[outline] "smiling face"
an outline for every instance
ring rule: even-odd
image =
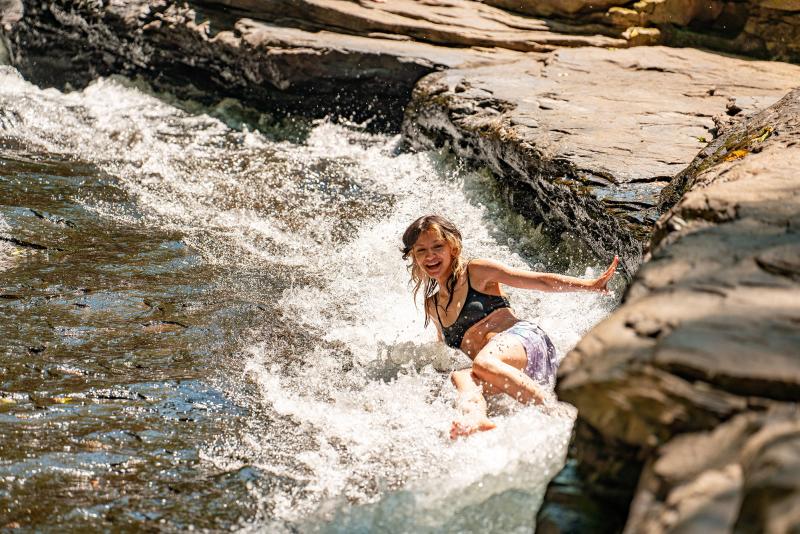
[[[449,276],[452,266],[454,255],[452,246],[442,235],[436,228],[430,228],[420,233],[418,238],[412,248],[412,252],[414,261],[427,276],[439,280]]]
[[[424,289],[423,294],[427,309],[427,300],[445,287],[451,298],[457,281],[464,271],[464,262],[462,256],[462,235],[453,223],[438,215],[432,214],[420,217],[409,225],[403,234],[401,251],[405,260],[413,260],[408,266],[414,287],[413,294],[415,301],[420,288]],[[427,326],[431,316],[426,312],[424,324]]]

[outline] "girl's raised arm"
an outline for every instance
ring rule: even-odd
[[[470,266],[477,278],[483,281],[484,285],[488,282],[495,282],[513,287],[551,292],[590,291],[607,292],[607,285],[614,274],[618,263],[618,259],[616,255],[610,266],[599,277],[592,279],[583,279],[570,276],[551,273],[542,273],[513,268],[493,260],[477,259],[470,262]]]

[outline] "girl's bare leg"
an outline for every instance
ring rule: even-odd
[[[547,394],[543,388],[523,371],[527,364],[527,355],[521,341],[512,336],[505,336],[487,344],[478,354],[473,361],[472,371],[478,379],[511,396],[523,403],[531,403],[540,404],[544,402]]]
[[[470,368],[452,373],[451,378],[458,392],[458,407],[461,412],[461,416],[452,423],[450,434],[451,439],[471,434],[478,431],[489,430],[497,426],[487,418],[487,407],[483,392],[483,385]]]

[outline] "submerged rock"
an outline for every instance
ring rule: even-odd
[[[631,448],[631,459],[646,459],[626,531],[662,532],[679,522],[686,528],[711,522],[724,531],[734,523],[738,532],[786,531],[781,526],[798,520],[787,511],[800,505],[798,486],[790,484],[771,498],[764,497],[780,482],[781,472],[796,472],[798,457],[783,450],[783,438],[756,440],[751,454],[739,453],[732,437],[682,438],[677,435],[709,431],[730,419],[732,427],[719,427],[717,434],[732,433],[744,439],[736,414],[772,408],[788,415],[763,419],[763,433],[786,433],[786,443],[795,439],[800,417],[795,409],[785,412],[784,403],[793,405],[800,396],[799,322],[800,314],[800,240],[796,231],[800,224],[800,183],[795,172],[800,164],[800,90],[795,90],[773,106],[730,127],[726,134],[707,147],[671,185],[675,195],[687,191],[656,224],[651,259],[643,264],[628,291],[621,308],[590,332],[565,359],[560,370],[559,396],[577,406],[580,421],[594,430],[596,450],[622,442]],[[730,455],[718,446],[694,445],[694,449],[710,449],[702,456],[680,460],[694,463],[689,472],[673,476],[680,481],[662,488],[655,480],[674,458],[685,458],[686,439],[729,443]],[[583,469],[604,468],[586,455]]]

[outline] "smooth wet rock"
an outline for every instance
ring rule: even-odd
[[[800,163],[800,90],[794,90],[770,108],[733,124],[675,178],[661,204],[669,210],[659,219],[652,241],[652,257],[641,266],[620,308],[594,329],[567,355],[560,369],[559,396],[577,406],[579,420],[593,428],[611,446],[621,440],[634,448],[636,457],[649,458],[628,524],[628,532],[665,532],[675,528],[702,530],[706,524],[731,525],[739,532],[785,532],[796,518],[797,485],[782,483],[782,474],[797,470],[797,456],[780,437],[758,440],[752,457],[744,453],[732,463],[717,457],[740,452],[735,439],[745,430],[735,425],[688,447],[679,434],[710,431],[725,421],[750,421],[733,419],[737,414],[795,402],[800,396],[800,282],[795,274],[800,243],[800,183],[796,170]],[[648,473],[661,469],[661,478],[691,479],[669,491],[651,488]],[[786,425],[786,442],[795,443],[797,411]],[[653,495],[666,499],[663,512],[651,511]],[[679,447],[696,449],[698,453],[671,453]],[[662,525],[652,531],[643,524]]]
[[[511,63],[450,70],[429,75],[418,83],[406,113],[404,136],[409,145],[422,150],[446,145],[464,158],[489,165],[494,173],[519,188],[511,200],[520,210],[545,223],[550,228],[579,235],[599,256],[608,257],[620,252],[626,272],[634,273],[657,215],[660,190],[688,164],[717,128],[714,116],[726,113],[730,99],[741,104],[742,117],[779,99],[800,78],[800,68],[784,64],[744,61],[694,50],[654,47],[623,50],[565,49]]]

